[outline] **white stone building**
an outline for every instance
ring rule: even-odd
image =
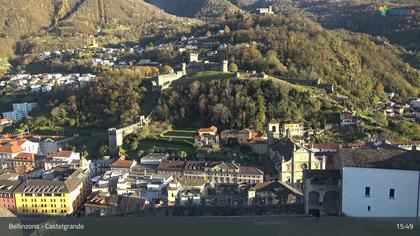
[[[394,149],[374,149],[366,150],[362,149],[350,150],[341,150],[338,155],[340,168],[342,172],[342,214],[346,216],[355,217],[419,217],[420,211],[420,200],[419,196],[420,190],[420,152],[416,151],[407,151],[396,148]]]

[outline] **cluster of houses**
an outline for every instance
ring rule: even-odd
[[[269,151],[268,146],[269,137],[266,133],[251,129],[246,128],[241,130],[237,129],[230,129],[224,130],[218,133],[218,128],[215,126],[209,126],[211,127],[198,129],[194,138],[194,143],[198,148],[199,150],[212,150],[216,147],[221,144],[223,145],[236,144],[249,146],[254,153],[261,154],[268,154]],[[289,136],[303,136],[305,132],[303,124],[299,123],[283,123],[281,124],[273,119],[269,124],[271,131],[267,133],[275,135],[275,138]]]
[[[104,216],[135,214],[147,208],[194,206],[207,207],[217,206],[222,207],[277,206],[292,204],[300,204],[307,215],[332,215],[382,217],[417,217],[419,204],[418,195],[420,171],[420,142],[372,142],[356,144],[340,144],[332,143],[308,144],[302,141],[300,137],[304,131],[300,124],[280,123],[272,119],[267,126],[267,135],[249,129],[237,130],[225,130],[218,134],[215,126],[198,130],[196,141],[207,146],[212,138],[223,143],[235,140],[239,144],[250,145],[261,142],[266,146],[266,152],[274,164],[275,173],[267,172],[262,167],[242,165],[233,161],[175,160],[166,153],[150,153],[137,161],[121,156],[117,158],[106,157],[89,161],[73,151],[63,151],[62,148],[69,140],[63,137],[30,135],[24,136],[4,136],[0,143],[0,160],[2,171],[0,175],[0,205],[19,215],[54,215],[58,216],[71,215]]]
[[[269,156],[275,163],[278,179],[303,192],[304,199],[305,213],[311,215],[339,215],[357,217],[418,217],[419,213],[420,163],[420,141],[392,142],[385,141],[350,144],[327,143],[313,144],[307,144],[301,139],[289,134],[285,136],[278,132],[278,123],[273,120],[268,124],[268,134]]]
[[[98,65],[117,66],[122,67],[124,66],[137,64],[138,65],[158,65],[158,63],[151,62],[150,60],[143,60],[135,61],[133,60],[129,61],[118,59],[119,56],[124,53],[134,53],[138,55],[142,55],[145,50],[137,45],[133,47],[124,48],[126,47],[113,48],[105,47],[94,50],[91,61],[92,65]]]
[[[21,74],[11,75],[9,80],[5,80],[0,82],[0,94],[6,91],[24,91],[32,93],[46,93],[51,91],[54,86],[60,86],[71,85],[76,84],[81,85],[95,78],[96,76],[92,74],[79,74],[77,73],[64,75],[62,74],[45,73],[43,74]]]
[[[398,122],[404,120],[414,122],[420,122],[420,98],[410,101],[410,104],[398,104],[392,101],[387,103],[383,105],[383,107],[379,109],[379,112],[383,113],[389,121]],[[340,127],[352,126],[357,125],[363,125],[364,123],[362,119],[355,112],[349,111],[344,112],[340,113]]]
[[[62,151],[61,147],[65,145],[69,140],[64,137],[58,136],[45,136],[37,135],[11,136],[3,136],[0,142],[0,165],[1,169],[0,180],[0,205],[10,210],[12,213],[22,215],[37,215],[41,214],[60,215],[70,214],[76,211],[83,202],[88,192],[89,184],[89,162],[80,156],[80,154],[72,151]]]
[[[269,185],[286,184],[291,191],[302,193],[306,215],[337,215],[361,217],[416,217],[420,213],[416,207],[409,206],[420,206],[418,195],[420,171],[420,141],[409,141],[393,142],[385,141],[341,144],[337,143],[330,143],[308,144],[301,137],[305,132],[302,124],[280,123],[273,119],[268,123],[267,132],[264,139],[258,140],[264,144],[266,152],[275,165],[275,173],[264,173],[264,181],[249,189],[258,189],[258,185]],[[232,140],[240,144],[252,144],[253,137],[259,137],[250,130],[224,130],[218,135],[216,127],[212,126],[208,128],[198,129],[195,141],[197,145],[210,145],[220,140],[221,143],[228,143]],[[185,186],[180,183],[173,184],[172,188],[180,188],[181,194],[174,194],[180,198],[171,201],[185,204],[186,195],[191,196],[190,201],[198,202],[199,193],[206,194],[206,190],[203,185],[193,186],[186,181]],[[357,125],[359,122],[356,116],[350,113],[342,113],[341,126]],[[248,191],[248,197],[254,193]],[[294,194],[297,200],[299,195]]]
[[[107,157],[89,162],[77,152],[61,150],[70,141],[61,136],[44,136],[36,135],[16,136],[8,135],[1,138],[0,153],[1,172],[0,177],[0,205],[19,215],[53,215],[57,216],[72,215],[92,215],[97,216],[135,213],[147,207],[160,207],[164,205],[189,205],[193,204],[222,205],[248,205],[248,189],[264,182],[264,172],[257,168],[229,162],[216,162],[169,160],[169,155],[165,153],[152,153],[140,159],[139,163],[121,156],[117,160]],[[202,190],[196,191],[197,186]]]

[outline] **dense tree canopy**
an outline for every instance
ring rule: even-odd
[[[161,120],[168,120],[179,126],[187,126],[192,124],[202,125],[207,125],[214,124],[224,128],[235,128],[252,127],[261,130],[269,118],[275,118],[300,122],[311,119],[315,119],[323,117],[323,102],[319,99],[311,99],[311,93],[307,91],[301,91],[266,80],[261,81],[253,80],[233,80],[225,79],[223,80],[218,80],[207,83],[196,81],[187,86],[179,85],[172,90],[164,91],[155,112],[155,117]],[[202,122],[197,124],[197,120]]]
[[[58,122],[64,125],[83,127],[102,127],[104,128],[115,125],[122,125],[134,123],[138,119],[140,112],[140,105],[146,94],[147,90],[145,86],[146,81],[138,78],[142,75],[132,70],[116,70],[100,77],[95,81],[76,91],[63,102],[54,107],[51,112],[52,117]]]

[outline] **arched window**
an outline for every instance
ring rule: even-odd
[[[277,132],[276,129],[277,131],[276,126],[273,125],[271,130],[273,133]]]

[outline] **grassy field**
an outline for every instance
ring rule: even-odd
[[[169,141],[173,140],[182,141],[187,141],[191,142],[193,141],[193,137],[196,131],[194,130],[166,130],[161,134],[161,138],[165,139]]]
[[[174,86],[176,84],[188,84],[193,82],[196,81],[208,82],[214,80],[226,79],[230,78],[234,79],[236,74],[232,73],[226,73],[219,71],[204,71],[202,72],[197,72],[193,74],[186,77],[184,77],[178,80],[173,82]]]
[[[140,145],[139,145],[141,150],[144,151],[144,154],[148,154],[151,149],[156,148],[175,148],[181,150],[179,151],[184,151],[187,153],[188,157],[192,157],[195,156],[196,150],[196,149],[191,143],[184,141],[175,141],[173,140],[171,141],[163,139],[156,139],[148,138],[141,141],[140,140]]]

